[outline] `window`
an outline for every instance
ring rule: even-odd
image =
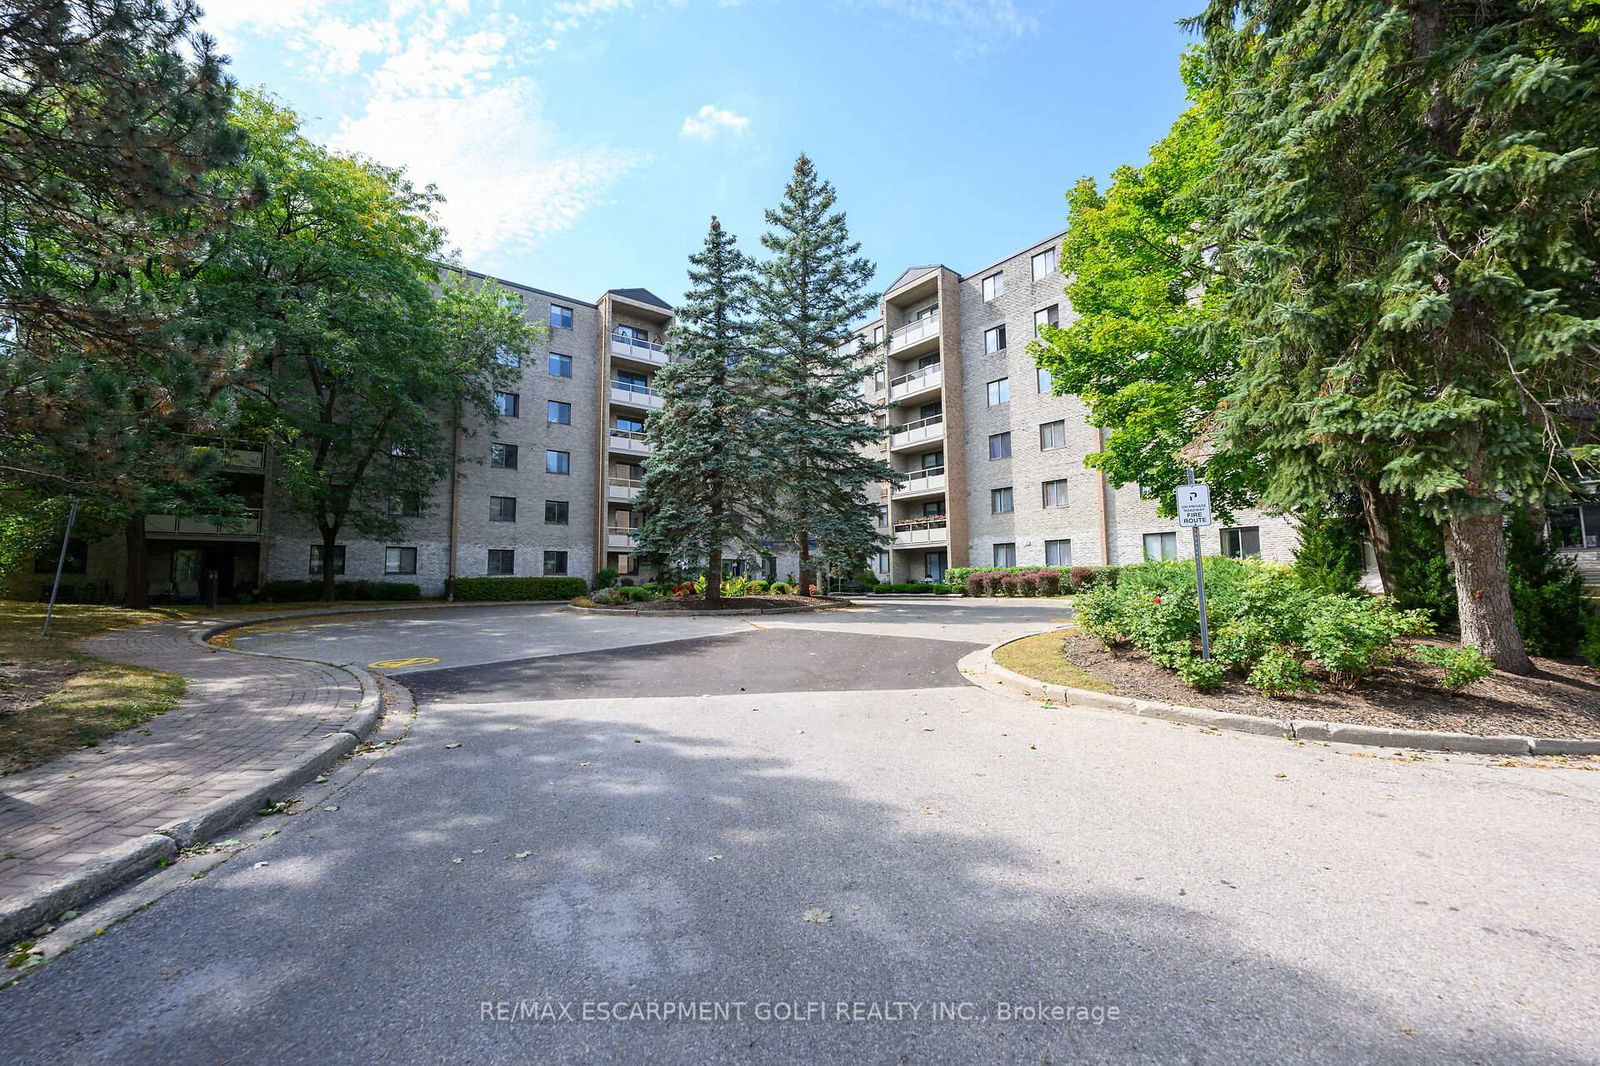
[[[1145,561],[1151,561],[1172,560],[1177,558],[1177,532],[1148,533],[1143,536],[1143,548]]]
[[[994,300],[1004,292],[1004,272],[998,272],[982,279],[982,293],[984,301],[989,302]]]
[[[1071,549],[1070,540],[1065,539],[1045,540],[1045,562],[1047,566],[1056,566],[1065,567],[1071,565]]]
[[[1009,378],[1002,378],[987,383],[988,406],[995,406],[1009,402]]]
[[[573,311],[571,307],[553,304],[550,307],[549,322],[550,328],[573,329]]]
[[[518,464],[518,449],[516,445],[500,443],[491,443],[490,452],[490,468],[505,469],[516,469]]]
[[[516,522],[516,497],[492,496],[489,498],[490,508],[490,522]]]
[[[1047,508],[1067,506],[1068,490],[1068,481],[1064,479],[1044,481],[1042,494],[1043,500],[1043,506]]]
[[[322,575],[324,571],[323,544],[310,546],[309,574],[314,575]],[[335,545],[333,549],[332,562],[332,573],[336,575],[343,575],[345,571],[346,550],[344,545]]]
[[[1010,486],[991,490],[991,509],[993,514],[1011,513],[1014,509],[1013,490]]]
[[[496,353],[496,361],[501,365],[514,368],[520,368],[521,364],[521,355],[515,351],[505,347],[498,347]]]
[[[888,573],[890,569],[890,559],[888,551],[881,551],[877,553],[876,568],[877,573]]]
[[[488,576],[510,576],[515,574],[515,551],[510,549],[488,549],[487,572]]]
[[[62,569],[62,574],[85,574],[87,570],[87,561],[88,545],[86,540],[72,537],[68,542]],[[36,574],[54,574],[58,563],[61,559],[59,541],[54,551],[35,556],[33,569]]]
[[[884,338],[884,325],[878,325],[873,328],[872,339],[874,345],[881,344]]]
[[[1053,380],[1051,372],[1041,367],[1036,369],[1036,383],[1038,393],[1042,395],[1051,395],[1053,387]]]
[[[568,565],[568,552],[551,550],[543,552],[543,575],[566,575]]]
[[[1600,546],[1600,505],[1579,505],[1554,508],[1549,510],[1550,538],[1560,549],[1569,550],[1592,549]]]
[[[998,543],[993,546],[993,565],[999,567],[1016,567],[1016,552],[1014,543]]]
[[[546,500],[545,505],[545,523],[553,525],[569,525],[569,502],[561,500]]]
[[[880,368],[875,371],[873,376],[874,388],[880,392],[885,386],[885,371]]]
[[[494,396],[494,405],[497,412],[500,416],[510,418],[519,417],[520,406],[518,393],[495,391]]]
[[[878,506],[877,523],[880,527],[888,524],[888,510],[887,506]]]
[[[1157,498],[1155,490],[1140,483],[1134,483],[1138,491],[1138,495],[1141,500],[1149,500]]]
[[[572,361],[571,356],[551,353],[548,358],[548,370],[551,375],[564,378],[572,378]]]
[[[1011,435],[1009,431],[996,434],[989,435],[989,456],[990,460],[1011,458]]]
[[[985,351],[990,354],[1005,350],[1007,345],[1006,338],[1006,328],[1003,324],[984,331]]]
[[[1240,559],[1261,554],[1260,545],[1259,527],[1240,527],[1221,529],[1221,553],[1229,558]]]
[[[570,453],[565,451],[547,450],[546,473],[566,475],[570,473]]]
[[[920,468],[925,471],[933,470],[937,468],[942,468],[944,464],[944,454],[942,449],[924,453],[920,457]]]
[[[1057,253],[1056,248],[1052,247],[1031,256],[1032,281],[1039,281],[1056,272],[1057,260]]]
[[[398,441],[392,441],[389,450],[391,457],[403,459],[415,459],[420,457],[420,451],[415,444]]]
[[[557,424],[570,425],[572,407],[570,403],[552,400],[547,402],[547,424]]]
[[[422,505],[422,496],[420,492],[412,491],[398,493],[389,500],[389,514],[393,516],[406,517],[415,517],[421,515]]]
[[[1039,430],[1041,451],[1054,450],[1064,448],[1066,444],[1064,420],[1057,420],[1040,425]]]
[[[642,328],[629,325],[618,325],[613,328],[613,335],[628,342],[642,345],[650,343],[648,331]]]
[[[1045,325],[1054,327],[1059,325],[1057,305],[1052,305],[1035,311],[1034,316],[1035,332],[1037,336]]]
[[[417,571],[417,549],[413,547],[386,547],[385,552],[384,574],[388,575],[405,574],[415,575]]]

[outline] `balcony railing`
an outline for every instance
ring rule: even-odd
[[[661,398],[662,395],[660,391],[650,386],[617,379],[612,379],[609,386],[614,390],[621,391],[644,397]]]
[[[617,476],[609,476],[607,480],[608,498],[621,501],[631,501],[637,497],[642,488],[642,481],[635,479]]]
[[[894,539],[896,546],[945,543],[948,539],[947,518],[943,514],[900,521],[894,524]]]
[[[634,527],[622,526],[607,526],[607,547],[612,549],[633,550],[637,545],[638,530]]]
[[[236,518],[212,517],[208,518],[167,515],[147,515],[145,519],[146,534],[196,536],[201,537],[254,537],[262,532],[262,510],[251,508]]]
[[[890,447],[897,447],[937,438],[942,434],[943,415],[939,414],[911,422],[892,426],[890,432]]]
[[[909,396],[942,386],[942,364],[935,364],[931,366],[921,368],[891,381],[889,387],[889,401],[893,403]]]
[[[890,333],[888,346],[890,353],[939,334],[940,330],[940,316],[936,313],[916,320]]]
[[[904,496],[928,491],[944,489],[946,485],[945,466],[935,466],[907,472],[907,480],[894,490],[895,496]]]
[[[610,335],[610,350],[613,355],[648,362],[659,365],[665,365],[668,361],[667,355],[662,345],[615,334]]]
[[[649,454],[652,450],[645,433],[612,428],[608,431],[613,449],[637,454]]]

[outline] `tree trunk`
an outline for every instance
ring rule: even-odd
[[[326,527],[323,531],[322,558],[322,585],[320,596],[321,602],[333,602],[336,594],[335,550],[338,530]]]
[[[809,595],[809,590],[812,583],[810,570],[809,535],[808,531],[800,530],[799,537],[798,586],[797,591],[801,596]]]
[[[721,547],[716,547],[710,552],[706,576],[706,584],[705,601],[708,606],[718,606],[721,602],[721,594],[723,555]]]
[[[1392,597],[1396,592],[1392,571],[1392,536],[1398,520],[1398,501],[1394,495],[1380,490],[1375,479],[1362,479],[1358,484],[1364,522],[1373,551],[1383,593]]]
[[[1515,621],[1510,592],[1505,544],[1500,513],[1493,511],[1481,512],[1453,511],[1447,526],[1451,563],[1456,585],[1462,643],[1477,647],[1501,669],[1518,674],[1529,674],[1533,668]]]
[[[125,584],[124,605],[131,608],[146,608],[149,604],[149,579],[145,529],[145,518],[143,514],[135,514],[128,519],[125,528]]]

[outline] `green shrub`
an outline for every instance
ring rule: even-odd
[[[455,579],[453,585],[455,599],[462,601],[481,601],[514,600],[541,601],[567,600],[587,593],[587,582],[578,577],[474,577]]]
[[[1075,592],[1086,586],[1115,581],[1116,567],[1078,567],[1067,569],[1031,566],[1005,568],[993,567],[955,567],[947,569],[943,585],[949,591],[975,596],[996,594],[1004,577],[1008,575],[1016,576],[1024,587],[1022,594],[1058,595],[1064,592]],[[1036,578],[1037,590],[1027,588],[1029,577]]]
[[[599,606],[618,606],[626,603],[629,597],[625,594],[630,590],[614,587],[610,587],[593,591],[591,595],[592,602]]]
[[[1295,553],[1294,576],[1297,583],[1308,590],[1338,594],[1355,594],[1366,566],[1362,547],[1363,525],[1359,513],[1352,515],[1333,510],[1324,513],[1302,515],[1298,523],[1299,542]]]
[[[746,591],[746,595],[766,595],[769,591],[769,583],[763,579],[756,579],[749,582]]]
[[[340,601],[383,600],[409,601],[422,599],[420,586],[407,582],[354,580],[335,582],[335,599]],[[296,602],[321,600],[323,583],[319,580],[273,580],[265,583],[260,591],[263,602]]]
[[[1246,679],[1246,683],[1268,697],[1279,698],[1303,692],[1316,692],[1317,687],[1307,674],[1303,664],[1288,647],[1279,646],[1265,650],[1256,660]]]
[[[1580,646],[1580,653],[1592,668],[1600,669],[1600,613],[1590,609],[1586,615],[1584,636]]]
[[[1584,599],[1584,580],[1571,557],[1563,553],[1532,524],[1523,510],[1515,509],[1506,529],[1507,557],[1514,617],[1529,654],[1541,656],[1568,656],[1578,652],[1585,633],[1585,619],[1590,610]]]
[[[613,587],[618,581],[619,573],[616,569],[608,568],[598,571],[593,579],[592,588],[598,590]]]
[[[1440,668],[1445,672],[1440,685],[1453,694],[1458,694],[1470,685],[1491,675],[1495,666],[1478,648],[1467,646],[1415,645],[1409,649],[1412,658],[1419,662]]]
[[[774,582],[770,587],[770,594],[775,595],[791,595],[795,592],[793,586],[787,582]]]
[[[935,582],[924,582],[922,583],[890,583],[880,584],[875,591],[882,593],[905,594],[936,594],[945,592],[946,588],[943,584]]]
[[[1178,672],[1185,682],[1198,691],[1205,692],[1220,688],[1225,680],[1227,670],[1226,666],[1213,658],[1209,660],[1197,657],[1186,657],[1178,668]]]
[[[1395,641],[1400,636],[1431,631],[1432,625],[1425,612],[1420,610],[1405,611],[1396,608],[1390,600],[1334,595],[1317,596],[1308,605],[1303,631],[1298,642],[1301,648],[1326,671],[1334,684],[1347,687],[1391,659],[1396,650]]]

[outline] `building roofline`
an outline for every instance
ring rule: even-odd
[[[1010,254],[999,258],[986,265],[966,274],[958,275],[958,280],[964,281],[988,271],[1001,264],[1019,256],[1038,245],[1057,240],[1066,235],[1068,229],[1064,229],[1034,241]]]
[[[598,306],[596,302],[561,294],[468,268],[451,264],[438,264],[443,268],[485,280],[513,286],[519,289],[554,299],[593,308]]]

